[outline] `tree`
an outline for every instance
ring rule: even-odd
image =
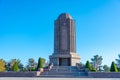
[[[88,68],[90,72],[92,69],[92,67],[89,61],[87,61],[85,65],[85,68]]]
[[[34,71],[36,69],[37,65],[37,64],[33,58],[29,58],[31,59],[28,59],[28,65],[26,66],[27,70],[32,71]]]
[[[13,70],[14,72],[18,72],[19,68],[18,67],[18,63],[16,61],[13,66]]]
[[[45,59],[43,57],[42,60],[43,67],[47,66],[47,63]]]
[[[119,59],[116,59],[118,69],[120,72],[120,54],[118,54]]]
[[[7,69],[5,67],[6,63],[3,59],[0,59],[0,72],[3,72]]]
[[[22,71],[24,67],[23,66],[23,65],[19,59],[11,59],[10,62],[7,62],[6,67],[8,71],[13,71],[13,65],[16,63],[18,63],[18,67],[20,71]]]
[[[40,68],[43,68],[43,59],[41,57],[38,59],[38,63],[37,70]]]
[[[109,72],[110,70],[110,68],[106,65],[104,65],[103,68],[105,72]]]
[[[103,56],[95,55],[94,58],[91,58],[93,68],[96,68],[94,69],[99,70],[99,66],[101,66],[103,58],[101,57]]]
[[[24,65],[21,63],[18,64],[19,71],[24,71]]]
[[[112,72],[118,72],[118,69],[115,63],[113,62],[112,62],[110,70]]]

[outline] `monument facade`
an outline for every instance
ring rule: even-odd
[[[61,14],[60,14],[56,20],[54,22],[54,52],[53,54],[49,56],[50,60],[50,63],[53,63],[53,65],[58,66],[74,66],[77,64],[75,63],[80,63],[80,59],[79,55],[76,54],[76,35],[75,26],[75,22],[72,17],[68,14],[67,13],[63,13]]]

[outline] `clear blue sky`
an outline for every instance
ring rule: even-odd
[[[118,55],[120,52],[120,0],[68,0],[17,0],[0,0],[0,58],[2,58],[8,61],[11,59],[15,58],[19,58],[22,62],[22,63],[26,64],[28,59],[32,57],[33,58],[37,61],[38,57],[43,57],[49,60],[47,57],[53,53],[54,27],[54,21],[58,16],[60,14],[64,12],[66,12],[70,14],[76,21],[76,28],[77,52],[80,56],[81,58],[81,62],[85,63],[87,61],[85,60],[90,60],[93,56],[97,54],[102,56],[104,59],[102,64],[106,64],[110,65],[113,60],[114,62],[117,57],[118,59]]]

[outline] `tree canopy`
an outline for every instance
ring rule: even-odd
[[[120,72],[120,54],[118,54],[118,59],[116,59],[117,65],[117,66]]]
[[[0,59],[0,72],[3,72],[7,69],[5,67],[6,63],[3,59]]]
[[[110,70],[112,72],[118,72],[118,69],[115,63],[113,62],[112,62]]]
[[[95,55],[94,58],[91,58],[93,69],[94,67],[97,71],[99,68],[99,66],[101,66],[103,58],[101,57],[103,56]]]
[[[40,57],[38,60],[38,64],[37,69],[42,68],[43,68],[43,59]]]
[[[13,71],[13,66],[16,62],[18,64],[18,68],[19,68],[21,72],[23,69],[23,65],[19,59],[11,59],[10,61],[6,63],[6,69],[9,71]]]
[[[13,66],[13,70],[14,72],[18,72],[19,68],[18,67],[18,63],[16,61]]]
[[[105,72],[110,72],[110,68],[106,65],[104,65],[103,68]]]
[[[33,58],[29,58],[28,61],[28,65],[26,66],[27,68],[27,70],[32,71],[34,71],[36,69],[37,65],[37,64]]]
[[[90,72],[92,70],[92,66],[88,60],[85,65],[85,68],[88,68]]]

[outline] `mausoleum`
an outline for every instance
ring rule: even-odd
[[[73,20],[73,19],[70,15],[66,13],[61,13],[63,14],[60,14],[56,20],[54,22],[54,52],[53,54],[49,56],[50,60],[50,63],[53,63],[54,66],[76,66],[76,63],[80,63],[80,57],[77,53],[76,55],[76,35],[75,20]]]

